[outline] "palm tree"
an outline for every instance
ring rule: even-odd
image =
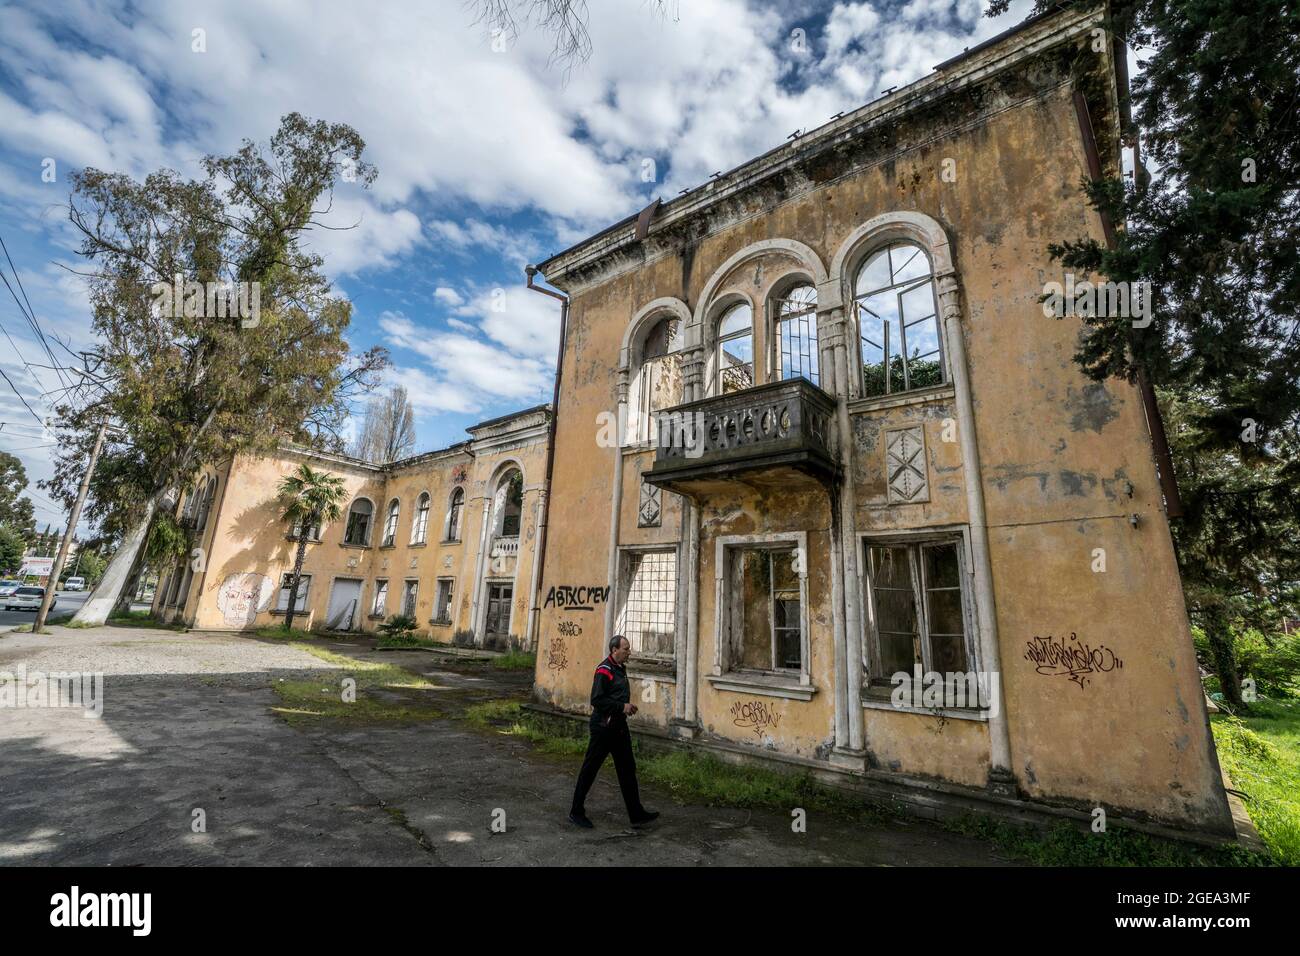
[[[284,625],[286,631],[292,628],[307,543],[313,528],[317,528],[323,523],[338,521],[343,513],[340,505],[346,494],[345,482],[342,478],[323,472],[315,471],[303,462],[293,473],[282,478],[278,488],[278,497],[283,506],[282,519],[296,530],[297,549]]]

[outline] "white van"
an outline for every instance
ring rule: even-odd
[[[84,577],[74,576],[66,579],[64,585],[64,591],[81,591],[85,589],[85,581]]]

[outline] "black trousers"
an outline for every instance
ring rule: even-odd
[[[589,745],[578,778],[573,800],[571,812],[577,815],[585,815],[585,800],[607,756],[612,755],[626,808],[630,818],[635,820],[644,815],[645,810],[640,801],[630,734],[626,721],[616,717],[609,726],[592,728]]]

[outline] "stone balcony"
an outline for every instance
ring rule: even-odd
[[[823,483],[838,476],[840,468],[831,442],[836,400],[803,378],[776,382],[676,406],[657,414],[658,438],[653,468],[643,474],[646,482],[684,494],[695,494],[722,480],[762,484],[765,478],[778,482],[810,478]]]

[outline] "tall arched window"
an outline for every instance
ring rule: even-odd
[[[344,544],[355,545],[367,545],[369,541],[370,524],[374,509],[373,504],[367,499],[362,498],[355,500],[349,510],[344,539]]]
[[[753,332],[752,309],[747,303],[738,303],[727,310],[720,319],[718,331],[717,358],[717,393],[722,394],[752,387],[755,383],[755,371],[753,359]]]
[[[201,499],[199,503],[195,522],[196,530],[202,532],[205,528],[214,499],[218,480],[213,475],[207,482]]]
[[[387,512],[381,546],[385,547],[394,546],[399,519],[400,505],[398,498],[394,498],[390,501]]]
[[[790,289],[776,304],[775,366],[781,379],[804,378],[815,384],[819,384],[819,361],[817,341],[817,295],[815,287],[809,284],[801,284]]]
[[[683,382],[680,361],[680,321],[675,318],[663,318],[650,328],[642,341],[639,351],[640,362],[634,387],[636,402],[629,428],[631,441],[645,441],[655,437],[653,424],[655,413],[672,407],[681,403]]]
[[[452,493],[450,499],[447,520],[446,541],[460,541],[461,516],[464,503],[464,488],[457,487]]]
[[[412,527],[411,544],[425,544],[427,535],[427,527],[431,500],[428,492],[424,492],[418,498]]]
[[[494,503],[494,511],[496,515],[496,534],[505,537],[517,537],[520,531],[523,497],[523,478],[519,469],[512,469],[499,481]]]
[[[863,396],[874,396],[937,385],[945,381],[944,362],[931,264],[924,250],[912,243],[896,243],[874,253],[858,271],[855,286],[855,301],[859,327],[863,374]]]

